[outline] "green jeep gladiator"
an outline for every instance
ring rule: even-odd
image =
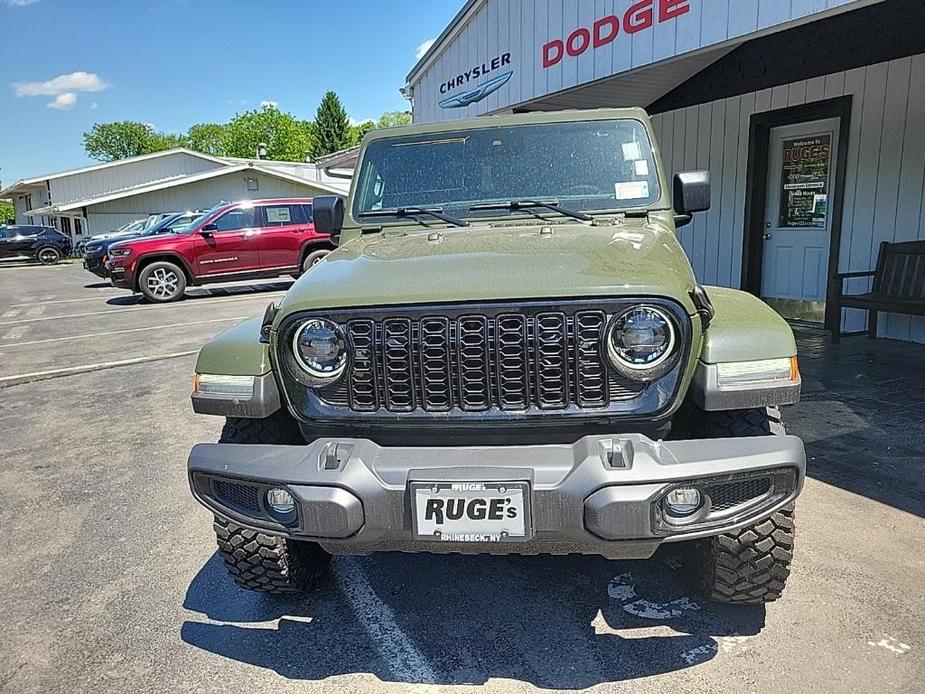
[[[680,543],[691,579],[710,599],[755,604],[779,598],[789,573],[794,537],[793,505],[805,478],[805,451],[799,438],[785,435],[777,406],[797,402],[801,388],[794,337],[787,323],[756,297],[732,289],[699,286],[675,232],[711,204],[708,172],[689,172],[667,177],[648,116],[637,108],[502,116],[374,131],[364,139],[349,198],[314,198],[315,230],[332,234],[339,247],[296,283],[278,305],[214,338],[198,355],[194,411],[227,417],[220,442],[195,445],[187,462],[192,493],[213,513],[220,552],[232,576],[243,587],[270,592],[301,591],[318,579],[333,554],[366,554],[379,551],[553,554],[586,553],[617,559],[647,559],[664,543]]]

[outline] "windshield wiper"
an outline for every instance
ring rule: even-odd
[[[498,203],[489,203],[474,205],[467,208],[471,211],[490,210],[508,210],[512,211],[527,210],[538,208],[543,208],[576,219],[584,221],[589,221],[594,220],[592,216],[582,212],[576,211],[561,207],[557,201],[515,200],[514,201]]]
[[[466,221],[444,213],[442,208],[431,208],[406,207],[402,208],[385,209],[365,211],[357,214],[361,217],[381,217],[392,216],[401,218],[414,217],[420,215],[427,215],[459,227],[467,227],[471,225]]]

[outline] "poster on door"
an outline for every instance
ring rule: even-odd
[[[827,226],[832,134],[825,134],[794,139],[785,139],[782,143],[783,150],[782,165],[779,228],[823,228]]]

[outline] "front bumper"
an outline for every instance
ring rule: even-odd
[[[382,447],[367,439],[320,439],[304,446],[200,444],[193,448],[187,465],[193,495],[209,509],[244,526],[282,536],[318,541],[327,550],[336,554],[366,554],[377,551],[423,551],[427,552],[597,554],[612,558],[646,558],[662,543],[714,535],[756,523],[797,498],[805,478],[805,455],[801,439],[790,436],[656,442],[638,433],[615,436],[588,436],[572,444],[502,447]],[[524,542],[462,543],[415,537],[410,489],[415,482],[491,482],[527,482],[532,532]],[[703,510],[687,521],[671,520],[664,511],[663,497],[681,483],[700,489],[705,501]],[[277,485],[288,489],[296,501],[297,512],[281,523],[266,508],[265,491]]]
[[[85,255],[83,259],[83,267],[90,272],[104,279],[109,277],[109,273],[102,255]]]

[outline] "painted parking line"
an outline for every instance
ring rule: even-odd
[[[33,382],[115,368],[194,355],[199,353],[199,349],[187,351],[149,356],[63,368],[8,376],[0,378],[0,389]]]
[[[10,344],[0,344],[3,349],[13,348],[55,342],[93,338],[152,330],[164,330],[174,328],[192,326],[215,323],[241,321],[250,316],[243,316],[213,319],[142,327],[103,332],[57,337]],[[8,338],[11,333],[27,326],[19,326],[12,329],[3,339]]]
[[[255,295],[241,295],[229,298],[213,299],[206,299],[173,303],[148,305],[72,314],[61,316],[46,316],[0,321],[0,326],[48,320],[59,320],[88,317],[102,315],[111,315],[135,311],[149,311],[157,309],[170,308],[178,309],[184,307],[197,307],[210,306],[215,304],[233,301],[238,302],[248,298],[263,298],[277,295],[285,292],[281,290],[272,292],[265,292]]]
[[[440,692],[439,688],[433,684],[437,681],[437,675],[423,654],[399,626],[392,609],[380,599],[370,584],[363,571],[355,559],[345,557],[338,560],[335,571],[336,581],[361,625],[373,642],[376,649],[396,678],[403,681],[423,684],[423,687],[415,687],[414,692]]]
[[[11,307],[17,308],[21,308],[44,305],[71,303],[94,301],[100,302],[101,298],[100,296],[96,296],[77,299],[72,299],[50,300],[20,303],[11,304]]]

